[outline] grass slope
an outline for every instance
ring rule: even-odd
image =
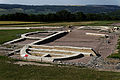
[[[82,68],[76,67],[59,67],[55,66],[51,67],[35,66],[27,65],[22,66],[11,64],[13,63],[6,63],[9,62],[13,62],[14,60],[9,59],[6,57],[4,57],[0,56],[0,80],[119,80],[120,78],[120,73],[116,72],[111,72],[97,71],[89,69]]]

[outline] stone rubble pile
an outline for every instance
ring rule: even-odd
[[[111,65],[107,63],[109,62],[107,62],[101,57],[92,56],[90,60],[87,64],[82,62],[76,62],[78,63],[72,62],[57,61],[53,62],[57,64],[70,65],[77,66],[90,68],[101,69],[113,69],[115,68],[108,65]],[[118,65],[119,67],[116,67],[120,69],[120,64]]]

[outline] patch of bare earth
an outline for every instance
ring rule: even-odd
[[[25,65],[29,65],[42,66],[54,66],[50,64],[43,64],[32,62],[24,62],[20,61],[18,62],[13,63],[15,64],[19,64],[20,66]]]

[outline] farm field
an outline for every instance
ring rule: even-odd
[[[74,22],[31,22],[17,21],[0,21],[0,27],[33,27],[46,26],[65,26],[69,25],[78,26],[86,25],[93,26],[105,26],[115,23],[120,23],[120,21],[88,21]]]
[[[50,67],[41,66],[25,65],[22,66],[13,64],[12,63],[16,61],[11,59],[10,59],[6,57],[0,56],[0,80],[119,80],[120,78],[120,73],[118,72],[112,72],[98,71],[91,69],[76,67],[71,66],[67,67],[63,66],[64,67],[58,67],[57,65],[49,66]],[[10,63],[7,63],[8,62]]]

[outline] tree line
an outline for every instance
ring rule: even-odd
[[[72,13],[66,10],[63,10],[55,13],[43,14],[37,14],[39,15],[32,14],[18,13],[13,14],[1,15],[0,18],[1,21],[33,21],[48,22],[55,22],[59,21],[57,22],[62,21],[94,21],[109,20],[120,20],[120,17],[112,15],[111,16],[109,12],[109,14],[105,13],[98,13],[100,14],[96,13],[90,13],[84,14],[86,13],[80,12]]]

